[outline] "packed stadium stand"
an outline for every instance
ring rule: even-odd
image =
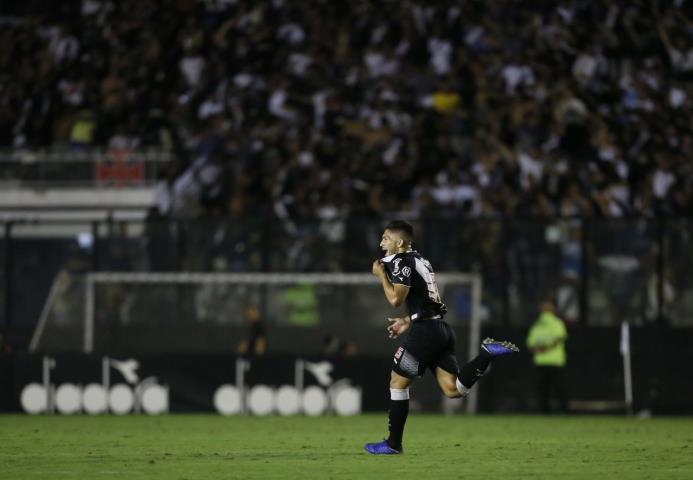
[[[91,148],[170,151],[173,160],[158,168],[157,208],[163,216],[186,217],[215,212],[226,216],[237,211],[274,212],[287,222],[310,218],[331,219],[348,214],[384,214],[400,210],[416,215],[443,210],[466,216],[573,216],[690,215],[693,143],[690,114],[693,98],[693,53],[690,22],[680,1],[449,2],[285,1],[59,1],[3,1],[0,60],[0,146],[12,152],[50,148],[77,154]],[[3,168],[4,180],[23,179],[22,168]],[[70,171],[59,170],[40,179],[70,180]]]

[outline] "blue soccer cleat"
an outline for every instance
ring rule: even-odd
[[[482,341],[481,348],[493,357],[495,357],[519,352],[519,348],[511,342],[507,341],[498,341],[491,338],[487,338]]]
[[[376,443],[365,443],[364,448],[369,454],[376,455],[397,455],[403,452],[393,449],[388,443],[385,439],[380,442]]]

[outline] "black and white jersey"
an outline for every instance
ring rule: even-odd
[[[394,284],[401,284],[410,288],[406,301],[407,310],[412,320],[421,319],[442,318],[447,310],[441,300],[432,266],[430,262],[415,251],[404,252],[384,257],[382,260],[389,279]]]

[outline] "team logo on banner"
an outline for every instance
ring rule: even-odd
[[[25,412],[33,414],[58,412],[64,414],[82,413],[95,414],[111,413],[118,414],[136,413],[159,414],[169,410],[169,386],[158,384],[156,376],[141,379],[138,373],[139,363],[135,358],[121,361],[107,357],[102,358],[102,374],[101,383],[90,383],[84,386],[69,382],[58,385],[51,383],[51,371],[57,367],[57,362],[52,357],[43,357],[43,384],[31,383],[25,386],[20,397],[20,403]],[[125,382],[111,385],[111,369],[119,372]]]
[[[335,380],[333,376],[334,365],[330,361],[310,362],[299,359],[295,361],[294,384],[275,387],[261,384],[252,386],[245,385],[245,373],[251,369],[251,363],[247,360],[239,358],[236,362],[236,385],[226,384],[218,387],[214,396],[214,406],[219,413],[226,415],[249,413],[256,415],[265,415],[276,413],[283,415],[303,414],[313,416],[332,412],[338,415],[352,415],[360,413],[362,408],[362,393],[360,388],[352,385],[350,380],[346,378]],[[304,382],[306,373],[310,374],[318,385],[305,386]]]

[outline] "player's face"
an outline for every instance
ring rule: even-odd
[[[397,253],[398,248],[402,242],[401,238],[394,232],[386,229],[383,234],[381,240],[380,244],[380,248],[385,251],[386,255],[391,255]]]

